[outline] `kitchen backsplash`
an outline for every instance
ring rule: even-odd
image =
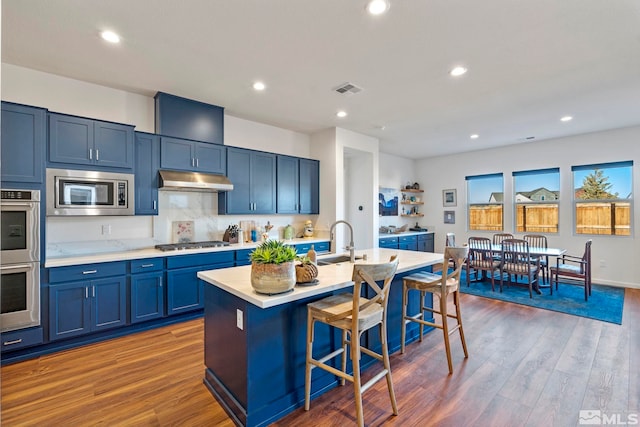
[[[47,258],[93,253],[102,253],[131,250],[152,247],[157,244],[174,243],[173,223],[179,221],[193,221],[193,241],[222,240],[224,232],[228,226],[246,220],[253,220],[260,226],[266,225],[268,221],[274,226],[270,233],[271,237],[283,238],[284,229],[289,223],[295,228],[297,236],[302,233],[305,220],[310,219],[315,220],[316,216],[291,215],[244,215],[240,216],[228,215],[218,215],[217,197],[216,193],[181,192],[177,191],[159,191],[159,216],[95,217],[47,217],[46,252]],[[327,227],[316,224],[316,237],[328,237]]]

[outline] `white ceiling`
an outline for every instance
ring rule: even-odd
[[[2,62],[4,62],[151,96],[161,91],[225,107],[227,114],[307,133],[335,126],[380,138],[381,151],[413,159],[519,143],[532,136],[538,140],[640,124],[640,0],[392,0],[388,14],[376,17],[365,14],[363,0],[2,0]],[[358,94],[347,96],[335,93],[332,88],[349,81],[364,89]],[[123,39],[120,45],[109,45],[98,37],[100,29],[115,30]],[[470,72],[456,80],[447,74],[454,65],[464,65]],[[265,81],[267,90],[258,94],[250,87],[255,80]],[[342,120],[334,115],[342,108],[350,114]],[[569,114],[575,119],[562,124],[559,118]],[[481,136],[474,141],[468,137],[474,132]]]

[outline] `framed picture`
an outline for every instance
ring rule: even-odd
[[[397,190],[393,188],[389,188],[379,187],[379,216],[398,216],[398,200],[399,196]]]
[[[455,224],[455,211],[444,211],[444,223],[447,224]]]
[[[446,207],[453,207],[457,206],[457,200],[456,189],[446,189],[448,190],[443,190],[443,206]]]

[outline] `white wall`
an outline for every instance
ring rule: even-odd
[[[548,235],[549,246],[565,248],[571,254],[581,255],[587,239],[592,238],[593,279],[595,283],[640,287],[640,246],[636,237],[575,235],[573,228],[572,179],[571,166],[598,163],[634,160],[633,186],[637,190],[640,186],[640,175],[637,171],[640,160],[640,151],[637,144],[640,139],[640,126],[530,143],[526,143],[500,148],[421,160],[416,163],[416,175],[419,183],[425,183],[425,197],[428,202],[425,209],[425,222],[436,224],[438,228],[435,244],[436,248],[443,248],[445,232],[456,232],[457,242],[465,242],[470,235],[489,236],[493,233],[467,232],[465,176],[502,172],[504,176],[505,205],[504,214],[505,231],[513,233],[514,227],[512,171],[559,167],[561,175],[560,232],[556,235]],[[457,189],[457,207],[445,209],[442,204],[442,189]],[[457,222],[453,225],[443,223],[443,210],[455,210]],[[633,204],[633,227],[638,227],[640,214],[637,196]]]

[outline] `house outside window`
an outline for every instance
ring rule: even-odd
[[[632,215],[631,208],[633,203],[632,196],[632,177],[633,161],[576,166],[572,166],[574,195],[574,221],[576,234],[614,235],[619,236],[628,236],[632,235],[631,222]]]
[[[504,227],[503,214],[503,206],[504,186],[502,173],[471,176],[466,176],[467,188],[468,226],[469,231],[470,230],[502,231]]]
[[[557,233],[559,220],[560,176],[559,168],[551,168],[547,169],[512,172],[514,182],[515,224],[516,232],[533,233]]]

